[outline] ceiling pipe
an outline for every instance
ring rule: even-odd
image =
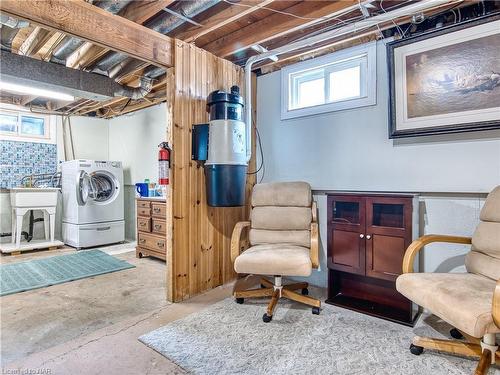
[[[51,57],[50,61],[61,64],[66,64],[66,59],[86,42],[78,38],[70,36],[66,36],[58,47],[53,53]],[[132,0],[102,0],[93,2],[93,6],[94,5],[113,14],[117,14],[119,12],[129,4]]]
[[[146,27],[162,34],[167,34],[186,22],[185,19],[193,17],[207,10],[221,1],[219,0],[207,0],[205,1],[180,1],[172,6],[172,10],[175,14],[164,12],[159,15],[144,25]],[[93,72],[104,74],[109,76],[110,72],[116,76],[126,64],[122,64],[128,57],[127,55],[115,52],[110,52],[94,66]]]
[[[339,37],[354,32],[358,32],[376,26],[380,23],[421,12],[434,7],[450,3],[449,0],[430,0],[416,3],[391,11],[366,18],[348,25],[295,42],[289,44],[249,58],[245,65],[245,85],[246,115],[246,145],[247,163],[251,158],[252,102],[251,103],[252,91],[252,65],[256,63],[275,56],[279,58],[279,55],[302,48],[312,46],[316,44],[335,37]]]

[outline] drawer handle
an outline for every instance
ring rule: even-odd
[[[156,207],[152,210],[156,213],[162,212],[161,211],[161,209],[157,207]]]
[[[158,247],[163,248],[164,246],[164,242],[162,241],[158,241],[157,244]]]
[[[144,239],[140,239],[139,242],[141,244],[145,244],[146,242],[146,240]]]
[[[148,224],[145,222],[140,222],[139,225],[144,227],[145,226]]]
[[[162,226],[161,224],[155,224],[154,227],[154,229],[159,230],[163,227]]]
[[[366,239],[369,240],[371,239],[371,235],[366,235]]]
[[[364,238],[364,234],[360,234],[359,236],[362,240]]]

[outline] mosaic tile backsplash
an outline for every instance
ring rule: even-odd
[[[10,141],[0,140],[0,188],[10,188],[20,186],[20,179],[26,175],[48,173],[55,173],[57,170],[57,148],[56,144]]]

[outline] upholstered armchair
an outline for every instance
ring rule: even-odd
[[[499,347],[496,341],[496,334],[500,332],[500,186],[497,186],[488,196],[480,214],[480,223],[471,238],[439,235],[426,235],[415,241],[408,248],[403,259],[403,273],[396,281],[397,290],[408,298],[455,327],[450,331],[450,335],[457,340],[449,340],[415,337],[410,347],[411,352],[416,355],[420,355],[424,348],[480,358],[475,374],[486,374],[491,364],[500,364],[500,356]],[[417,253],[426,245],[433,242],[443,242],[465,244],[472,244],[471,250],[466,256],[465,262],[467,273],[413,273],[413,264]]]
[[[283,297],[311,306],[313,314],[320,314],[320,301],[308,296],[308,282],[299,282],[287,285],[282,285],[282,276],[309,276],[314,268],[318,268],[319,264],[318,253],[318,236],[317,209],[312,197],[310,185],[304,182],[284,182],[282,183],[268,183],[255,185],[252,192],[250,221],[241,222],[236,225],[233,232],[231,246],[231,256],[236,272],[247,276],[237,281],[233,294],[237,303],[244,303],[244,298],[261,297],[272,297],[263,318],[263,322],[270,322],[272,318],[278,300]],[[261,288],[245,290],[245,288],[252,285],[252,275],[274,276],[273,282],[263,276],[260,280]],[[247,248],[242,236],[244,228],[249,228],[248,241],[251,247]],[[295,290],[302,290],[299,295]]]

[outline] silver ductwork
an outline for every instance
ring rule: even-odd
[[[162,34],[167,34],[186,22],[186,21],[173,14],[164,12],[145,24],[145,26]],[[217,4],[221,0],[207,0],[205,1],[181,1],[171,7],[173,11],[185,17],[190,18],[199,14]],[[112,68],[124,62],[128,56],[124,54],[115,52],[110,52],[94,66],[93,72],[95,72],[108,75]],[[116,76],[120,70],[116,69],[112,73]]]
[[[151,92],[153,85],[153,81],[148,78],[143,76],[140,80],[140,86],[137,88],[133,88],[126,86],[120,86],[122,87],[113,94],[116,96],[122,96],[130,98],[134,100],[140,99],[144,97]]]
[[[153,88],[152,80],[146,77],[141,78],[140,87],[136,88],[121,85],[114,80],[105,76],[70,68],[60,64],[48,62],[17,54],[1,51],[0,54],[1,63],[0,80],[4,82],[13,83],[45,89],[59,92],[69,94],[75,97],[89,99],[97,101],[107,100],[114,97],[123,96],[133,99],[139,99],[145,97]]]
[[[0,35],[1,47],[2,50],[5,50],[10,52],[12,47],[12,43],[20,28],[24,28],[29,26],[29,22],[12,17],[4,14],[0,14],[0,19],[1,31]]]
[[[78,38],[70,36],[66,36],[55,51],[53,53],[50,61],[61,64],[65,64],[68,57],[73,53],[85,43],[84,41]],[[111,13],[116,14],[119,12],[129,4],[131,0],[102,0],[93,2],[93,6],[94,5]]]

